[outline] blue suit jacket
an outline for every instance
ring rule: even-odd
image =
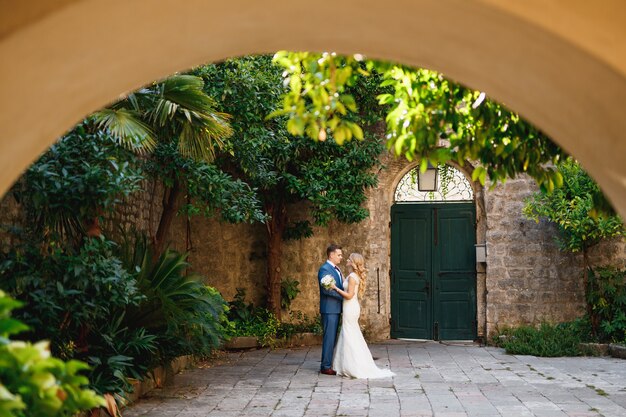
[[[336,286],[341,289],[343,289],[343,287],[340,274],[338,272],[329,262],[325,262],[320,268],[318,272],[318,283],[320,291],[320,313],[325,314],[340,314],[342,310],[343,297],[337,292],[331,289],[324,288],[321,284],[321,280],[324,276],[329,275],[333,276],[335,278]]]

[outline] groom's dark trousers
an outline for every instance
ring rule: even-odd
[[[321,281],[324,276],[329,275],[333,277],[338,288],[343,289],[340,273],[328,261],[320,267],[318,274],[318,280],[320,291],[320,311],[323,330],[322,356],[320,370],[331,369],[334,350],[337,338],[337,332],[342,310],[343,297],[335,291],[326,289],[321,285]]]
[[[340,314],[326,314],[322,313],[321,316],[322,319],[323,333],[322,356],[320,370],[331,369],[334,350],[337,338],[337,332],[340,318]]]

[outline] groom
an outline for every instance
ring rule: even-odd
[[[322,354],[320,372],[326,375],[336,375],[336,371],[331,368],[336,341],[339,322],[342,310],[343,297],[334,290],[324,288],[321,283],[322,278],[328,275],[332,276],[335,280],[337,288],[343,289],[341,272],[338,267],[342,260],[342,247],[331,243],[327,249],[327,261],[320,268],[318,274],[318,282],[320,290],[320,310],[323,329],[323,337]]]

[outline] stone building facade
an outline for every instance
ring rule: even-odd
[[[581,285],[582,255],[561,252],[555,242],[556,229],[547,222],[536,223],[523,217],[521,213],[525,198],[537,190],[533,180],[522,176],[490,189],[470,181],[476,213],[475,243],[486,243],[487,251],[486,263],[476,263],[476,336],[483,339],[502,327],[523,324],[535,324],[543,321],[556,322],[573,319],[583,313],[583,290]],[[325,261],[325,249],[330,242],[342,244],[345,253],[360,252],[365,256],[368,269],[367,286],[362,306],[361,323],[365,336],[370,340],[387,339],[391,334],[392,300],[391,269],[391,210],[397,184],[417,164],[389,155],[384,157],[385,168],[378,173],[378,187],[370,189],[366,206],[370,213],[370,217],[355,226],[333,222],[326,228],[315,227],[313,237],[297,241],[285,241],[283,252],[282,277],[299,280],[301,292],[293,302],[291,308],[313,317],[318,314],[319,297],[316,276],[320,264]],[[232,300],[238,288],[246,289],[246,299],[256,305],[264,305],[266,266],[266,233],[263,225],[233,225],[201,217],[189,219],[181,215],[175,219],[169,239],[171,248],[190,252],[189,259],[194,271],[206,276],[206,283],[217,288],[227,300]],[[135,197],[121,208],[119,218],[107,228],[114,232],[119,224],[127,231],[132,224],[148,231],[155,231],[159,215],[160,200],[155,184],[145,183],[145,194]],[[626,244],[623,238],[597,246],[591,253],[592,264],[626,267]],[[2,223],[15,222],[19,214],[14,201],[8,195],[2,203]],[[292,219],[306,215],[307,205],[290,207]],[[460,169],[467,178],[471,180],[471,171]]]
[[[487,244],[487,262],[476,264],[476,305],[477,337],[484,338],[501,327],[522,324],[535,324],[543,321],[556,322],[573,319],[583,314],[583,290],[581,286],[582,255],[561,252],[555,242],[556,229],[548,222],[535,222],[524,217],[521,212],[525,198],[537,190],[533,180],[522,176],[490,189],[472,182],[476,212],[476,242]],[[385,168],[378,173],[379,185],[371,190],[366,204],[370,217],[357,225],[333,223],[327,228],[315,228],[313,237],[297,241],[285,241],[282,268],[282,277],[299,280],[301,292],[292,303],[292,310],[299,310],[310,316],[317,316],[319,299],[316,275],[320,264],[325,261],[325,248],[331,242],[342,244],[345,253],[360,252],[366,257],[368,270],[367,287],[362,305],[361,325],[370,341],[390,338],[391,298],[390,262],[391,256],[391,208],[394,203],[394,193],[399,182],[416,164],[389,155],[384,158]],[[213,219],[193,218],[189,228],[184,218],[178,217],[170,238],[174,247],[184,251],[190,243],[190,261],[195,270],[206,277],[207,283],[219,289],[227,300],[232,299],[238,287],[245,288],[248,300],[258,305],[265,302],[265,232],[263,226],[233,225],[222,223]],[[626,244],[622,238],[595,248],[591,255],[592,264],[609,264],[624,267],[626,263]],[[306,214],[306,205],[291,207],[293,217]],[[471,171],[460,170],[471,180]]]

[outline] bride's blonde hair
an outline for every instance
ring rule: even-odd
[[[357,253],[351,253],[348,259],[351,261],[353,271],[359,276],[360,283],[359,285],[358,296],[361,300],[365,291],[367,275],[367,270],[364,264],[364,258],[361,254]]]

